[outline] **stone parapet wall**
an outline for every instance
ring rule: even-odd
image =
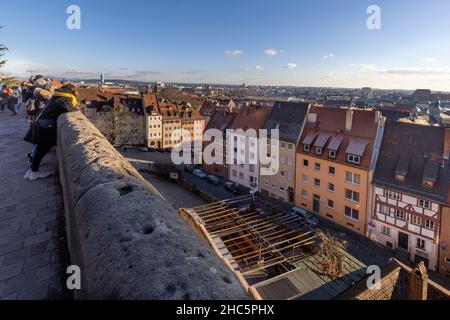
[[[178,215],[175,209],[165,201],[154,187],[142,178],[138,172],[108,142],[102,134],[79,111],[60,116],[58,123],[58,155],[61,183],[63,188],[67,236],[72,264],[77,265],[81,268],[82,288],[74,293],[77,299],[248,299],[248,295],[234,276],[220,259],[211,249]]]

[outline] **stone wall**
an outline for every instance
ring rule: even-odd
[[[75,297],[79,299],[247,299],[248,296],[235,277],[215,254],[178,215],[174,208],[162,198],[152,185],[145,181],[133,167],[115,150],[95,127],[79,111],[61,116],[58,122],[58,154],[61,181],[63,189],[68,242],[72,264],[80,266],[82,277],[82,289],[75,292]]]

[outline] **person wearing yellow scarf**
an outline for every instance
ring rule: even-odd
[[[60,92],[59,91],[55,91],[54,96],[57,97],[65,97],[71,99],[72,103],[72,107],[74,107],[78,105],[78,102],[76,97],[72,94]]]

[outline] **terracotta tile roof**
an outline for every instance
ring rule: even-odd
[[[144,98],[143,96],[144,102],[144,106],[146,109],[147,113],[155,112],[160,113],[159,106],[157,95],[153,94],[144,94]]]
[[[450,134],[443,128],[391,121],[387,121],[385,127],[382,144],[373,180],[375,184],[394,189],[429,199],[433,199],[441,203],[445,202],[450,204],[450,161],[444,158],[445,150],[450,150],[450,139],[446,139],[446,135]],[[424,178],[435,182],[433,189],[422,186]],[[403,173],[405,176],[405,182],[396,181],[395,177],[396,173]]]
[[[379,124],[375,121],[378,113],[372,110],[334,108],[330,107],[312,106],[309,113],[318,115],[315,123],[307,122],[301,137],[297,148],[297,152],[307,154],[314,157],[325,159],[347,165],[352,166],[347,160],[347,152],[351,152],[355,155],[362,155],[360,165],[354,166],[365,170],[369,170],[371,164],[374,144]],[[351,129],[347,131],[346,125],[347,111],[352,113]],[[314,146],[316,143],[324,146],[322,155],[316,155]],[[330,160],[328,156],[328,150],[337,151],[336,159]],[[311,152],[305,152],[303,149],[304,144],[311,144]]]
[[[228,112],[224,110],[220,110],[215,112],[208,123],[206,129],[214,129],[225,130],[231,128],[237,115],[237,113],[232,112]]]
[[[264,125],[272,110],[272,107],[266,106],[262,106],[251,105],[247,106],[243,106],[238,113],[232,126],[232,129],[241,129],[245,131],[249,129],[253,129],[258,130],[264,127]]]

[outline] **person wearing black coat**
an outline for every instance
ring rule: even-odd
[[[57,120],[59,116],[65,113],[73,111],[77,104],[77,91],[75,86],[71,84],[68,84],[56,90],[53,96],[46,106],[32,124],[25,138],[25,140],[36,145],[35,151],[31,160],[32,163],[30,168],[25,175],[25,179],[29,179],[31,181],[48,177],[52,173],[39,171],[40,163],[45,156],[57,142]]]

